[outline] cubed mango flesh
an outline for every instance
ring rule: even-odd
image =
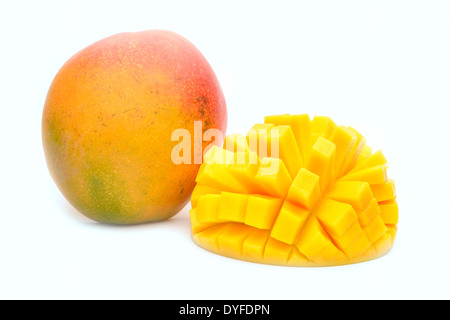
[[[318,116],[311,121],[308,115],[286,115],[266,116],[265,123],[255,125],[245,136],[234,134],[226,137],[223,148],[213,147],[205,154],[206,163],[202,164],[197,177],[197,183],[191,198],[191,228],[194,242],[204,249],[228,257],[252,262],[288,266],[328,266],[349,264],[371,260],[382,256],[392,248],[397,231],[398,207],[394,182],[387,177],[387,160],[381,151],[373,153],[363,136],[353,128],[336,125],[330,118]]]

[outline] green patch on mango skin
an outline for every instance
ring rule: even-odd
[[[58,164],[59,159],[56,158],[55,155],[61,155],[63,152],[63,134],[60,125],[56,119],[44,119],[42,127],[43,129],[43,145],[46,152],[49,156],[45,156],[49,162],[50,168],[56,167],[54,166]]]
[[[89,217],[97,221],[115,224],[123,224],[132,219],[127,209],[130,208],[129,201],[127,198],[124,182],[116,173],[112,166],[105,163],[98,162],[88,165],[84,175],[86,199],[77,202],[80,211],[88,213]]]
[[[53,117],[44,117],[42,125],[43,139],[42,141],[49,170],[52,177],[57,183],[60,190],[64,190],[68,187],[67,183],[68,179],[67,175],[61,176],[58,172],[66,172],[66,163],[63,159],[65,154],[64,141],[64,134],[59,120]]]
[[[55,120],[54,118],[52,121],[46,121],[47,131],[48,138],[51,143],[57,148],[61,150],[63,146],[63,134],[61,128]]]
[[[145,212],[143,208],[137,210],[136,205],[130,197],[126,182],[128,177],[122,177],[113,162],[105,159],[89,158],[67,159],[66,154],[69,146],[59,119],[53,117],[43,121],[43,144],[46,151],[46,156],[48,167],[53,178],[57,183],[59,188],[66,198],[78,211],[82,212],[89,218],[99,222],[124,225],[139,223]],[[68,166],[74,159],[76,166]],[[64,175],[55,173],[64,172]],[[75,170],[70,168],[80,168]]]
[[[101,177],[91,176],[88,181],[90,200],[92,207],[97,209],[102,214],[102,218],[104,218],[109,221],[115,221],[114,216],[118,213],[122,212],[123,208],[118,194],[114,191],[112,186],[108,184],[108,178],[105,182]]]

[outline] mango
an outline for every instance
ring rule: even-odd
[[[50,174],[66,199],[79,211],[91,219],[101,222],[115,224],[133,224],[168,219],[180,211],[189,200],[202,159],[203,152],[210,142],[201,140],[196,145],[194,139],[211,129],[217,129],[225,136],[227,121],[226,102],[220,85],[212,68],[198,49],[186,39],[172,32],[159,30],[152,30],[142,32],[117,34],[97,42],[78,52],[65,63],[55,77],[49,89],[43,112],[42,127],[43,146]],[[187,130],[192,140],[190,154],[191,162],[173,163],[172,154],[178,142],[171,136],[178,129]]]
[[[335,266],[367,261],[383,256],[392,248],[396,236],[398,219],[398,208],[394,181],[387,176],[387,161],[381,151],[373,153],[363,136],[353,128],[337,125],[328,117],[318,116],[311,120],[308,115],[284,115],[266,116],[264,124],[255,124],[245,138],[236,134],[225,137],[227,144],[222,151],[216,146],[205,155],[217,159],[215,163],[203,164],[204,168],[198,174],[190,211],[193,241],[202,248],[224,256],[251,262],[287,266]]]

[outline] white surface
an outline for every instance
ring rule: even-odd
[[[1,151],[0,182],[1,193],[0,222],[0,298],[136,298],[159,299],[367,299],[450,298],[450,269],[449,242],[450,211],[448,203],[449,183],[450,47],[450,2],[442,1],[190,1],[1,1],[0,6],[0,109]],[[227,259],[202,250],[190,240],[188,207],[170,221],[133,227],[111,227],[90,222],[70,207],[58,191],[48,173],[42,151],[40,130],[42,109],[49,85],[61,65],[73,54],[94,41],[122,31],[139,31],[147,29],[170,29],[186,37],[201,50],[217,73],[228,102],[229,118],[228,132],[246,133],[253,123],[262,121],[265,115],[283,113],[305,113],[331,116],[338,124],[351,125],[361,131],[375,149],[381,148],[391,164],[389,174],[396,181],[400,213],[398,237],[393,250],[383,258],[371,262],[343,267],[306,269],[267,266]]]

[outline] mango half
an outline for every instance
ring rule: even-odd
[[[355,263],[374,259],[386,254],[392,247],[397,233],[398,211],[394,181],[387,178],[387,161],[381,151],[373,153],[363,136],[353,128],[336,125],[329,117],[317,116],[311,121],[308,115],[274,115],[265,118],[265,123],[255,125],[245,137],[238,134],[226,136],[223,148],[213,147],[206,153],[196,180],[196,186],[191,197],[192,208],[190,214],[193,241],[202,248],[227,257],[258,263],[289,266],[331,266]]]

